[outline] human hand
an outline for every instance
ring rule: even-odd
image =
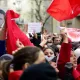
[[[19,38],[16,42],[17,47],[19,48],[23,48],[25,46],[21,43],[23,42],[20,42]]]
[[[63,37],[61,38],[66,38],[67,37],[67,33],[66,28],[64,28],[60,30],[60,35]]]

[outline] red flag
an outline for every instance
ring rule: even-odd
[[[71,4],[72,12],[72,13],[70,17],[73,18],[77,16],[80,12],[80,0],[69,0],[70,6]]]
[[[61,21],[67,18],[67,16],[69,16],[71,14],[72,10],[68,0],[53,0],[53,1],[47,10],[48,13],[53,17],[59,21]]]
[[[17,38],[18,39],[26,46],[33,46],[33,45],[25,34],[20,30],[18,26],[15,22],[16,21],[11,19],[18,18],[19,16],[20,15],[11,10],[8,10],[6,14],[6,20],[7,34],[7,41],[6,39],[7,45],[7,50],[9,54],[13,53],[11,52],[17,49],[16,42]]]
[[[47,10],[48,13],[54,18],[59,21],[70,19],[71,19],[77,16],[80,12],[80,0],[54,0],[51,4]]]

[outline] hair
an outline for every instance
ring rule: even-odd
[[[7,61],[5,60],[0,60],[0,70],[4,69],[3,68],[3,64]]]
[[[5,17],[5,12],[1,9],[0,8],[0,13],[4,15]]]
[[[6,71],[7,71],[5,67],[5,64],[9,63],[9,60],[1,60],[0,63],[0,70],[2,71],[2,75],[0,77],[2,80],[8,80],[6,79],[8,75]],[[5,77],[5,75],[6,75],[6,76]]]
[[[29,63],[31,65],[32,64],[38,59],[39,53],[39,52],[42,50],[36,47],[25,47],[23,48],[18,51],[13,55],[15,57],[13,59],[8,66],[9,67],[12,63],[13,65],[13,69],[16,70],[22,70],[22,68],[25,63]]]
[[[3,64],[2,75],[4,80],[8,80],[8,70],[6,70],[6,66],[10,63],[11,60],[6,60]],[[10,68],[9,67],[9,69],[10,69]]]
[[[53,37],[52,40],[54,44],[54,40],[57,38],[60,38],[58,37]]]
[[[44,48],[43,51],[43,52],[48,49],[51,49],[54,53],[55,57],[57,52],[59,53],[59,51],[57,47],[54,49],[51,47],[46,47],[48,48]]]
[[[55,51],[51,48],[53,47],[45,47],[47,48],[43,48],[43,52],[48,49],[50,49],[54,52]]]

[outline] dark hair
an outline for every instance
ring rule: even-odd
[[[54,53],[55,56],[55,52],[53,48],[51,47],[47,47],[43,49],[43,52],[48,49],[51,49]]]
[[[55,57],[57,52],[58,53],[59,53],[59,49],[55,46],[55,48],[49,47],[43,49],[43,53],[46,49],[51,49],[54,53]]]
[[[26,63],[32,64],[38,59],[39,53],[41,50],[39,48],[35,47],[25,47],[23,48],[18,51],[13,55],[14,57],[10,64],[8,65],[9,67],[11,63],[12,65],[13,63],[13,69],[16,70],[22,70],[22,66]]]
[[[5,12],[4,11],[0,9],[0,13],[4,15],[5,17]]]
[[[52,39],[53,43],[55,39],[60,37],[53,37]]]
[[[45,47],[47,48],[43,48],[43,52],[47,49],[51,49],[54,53],[54,50],[50,47]]]

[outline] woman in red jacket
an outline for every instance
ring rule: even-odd
[[[66,34],[63,32],[61,34],[63,38],[63,43],[62,43],[59,57],[58,62],[58,66],[57,64],[59,71],[59,75],[61,79],[63,79],[65,75],[65,65],[67,62],[71,62],[73,65],[72,76],[73,76],[75,80],[79,80],[80,75],[79,70],[79,68],[77,68],[77,59],[72,50],[70,49],[72,49],[72,45],[68,42],[68,38]]]

